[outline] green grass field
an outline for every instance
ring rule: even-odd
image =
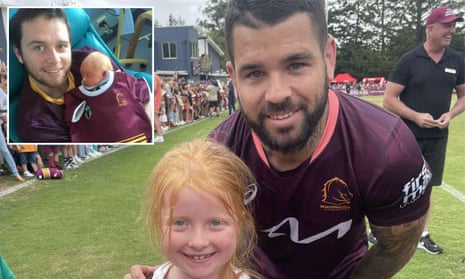
[[[203,120],[195,125],[184,126],[173,131],[165,136],[165,143],[148,146],[126,147],[87,163],[76,170],[67,171],[63,179],[35,181],[28,187],[9,195],[0,198],[0,251],[16,275],[18,279],[67,278],[122,278],[132,264],[155,264],[163,262],[159,252],[149,246],[144,226],[142,207],[147,177],[153,167],[164,152],[180,142],[204,136],[224,117]],[[465,278],[465,229],[465,202],[439,187],[433,190],[433,207],[430,231],[435,240],[444,248],[445,253],[441,255],[431,255],[419,249],[413,259],[395,278]],[[465,114],[453,120],[451,126],[444,182],[460,192],[465,194],[465,142],[464,138],[465,122]],[[4,189],[17,182],[9,178],[0,177]],[[365,99],[379,104],[382,97],[368,97]]]

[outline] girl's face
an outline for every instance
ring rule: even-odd
[[[185,188],[179,192],[176,204],[174,204],[172,220],[170,217],[169,200],[165,199],[162,214],[163,225],[162,244],[163,253],[174,266],[169,272],[171,278],[203,278],[207,279],[219,278],[219,272],[224,265],[228,263],[233,256],[235,252],[238,234],[235,222],[231,216],[227,213],[224,207],[217,198],[206,199],[190,188]]]

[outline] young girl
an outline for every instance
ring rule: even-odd
[[[157,243],[157,232],[161,238],[162,251],[168,262],[158,267],[153,275],[153,279],[207,278],[211,279],[236,279],[263,278],[253,270],[250,261],[250,254],[255,245],[256,237],[253,218],[249,206],[249,201],[256,194],[257,188],[254,176],[243,162],[234,154],[225,147],[209,139],[199,139],[182,144],[165,154],[155,167],[150,177],[147,195],[148,216],[147,225],[152,243]]]

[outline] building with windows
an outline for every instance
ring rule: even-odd
[[[193,80],[210,78],[217,79],[225,79],[227,76],[224,65],[221,65],[221,58],[224,54],[220,47],[212,40],[208,36],[202,35],[194,26],[171,26],[167,27],[155,27],[154,36],[155,40],[154,67],[156,73],[161,76],[172,76],[177,72],[178,76]]]

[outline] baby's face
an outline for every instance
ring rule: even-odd
[[[97,85],[103,80],[105,76],[105,72],[101,70],[95,69],[89,65],[83,63],[80,70],[82,77],[82,84],[87,87],[92,87]]]

